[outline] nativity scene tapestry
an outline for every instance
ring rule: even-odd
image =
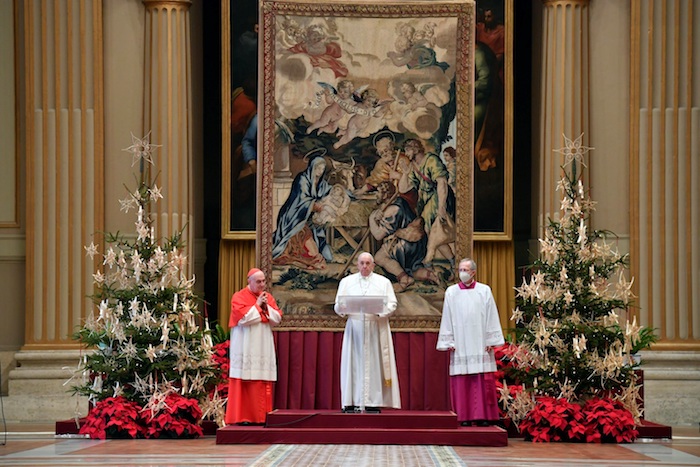
[[[349,3],[345,2],[310,3],[266,1],[261,2],[258,134],[258,183],[259,221],[256,246],[260,265],[268,274],[271,291],[285,312],[282,329],[342,329],[345,321],[334,314],[333,306],[339,280],[355,270],[357,255],[366,250],[375,256],[376,271],[392,280],[399,304],[391,325],[396,331],[434,330],[439,327],[444,289],[455,280],[455,262],[471,253],[472,231],[473,110],[475,5],[473,1]]]

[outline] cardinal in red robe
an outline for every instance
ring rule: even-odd
[[[282,313],[272,295],[266,292],[266,280],[264,272],[254,267],[248,274],[248,285],[234,294],[231,300],[231,313],[229,323],[231,329],[230,346],[230,364],[228,401],[225,420],[227,424],[265,424],[266,414],[272,410],[273,386],[277,378],[277,368],[274,341],[271,327],[280,323],[282,317]]]

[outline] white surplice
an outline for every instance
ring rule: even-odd
[[[340,374],[341,386],[341,406],[378,407],[401,408],[399,385],[394,350],[388,318],[396,311],[397,301],[390,279],[374,273],[366,277],[357,273],[341,279],[337,292],[334,310],[339,315],[348,317],[343,337]],[[357,310],[348,309],[347,304],[343,303],[342,298],[348,296],[385,296],[383,311],[377,315],[356,314]]]
[[[484,373],[496,371],[496,364],[493,350],[487,352],[486,348],[504,344],[504,339],[494,298],[490,286],[480,283],[476,283],[473,289],[463,289],[457,284],[448,287],[445,292],[441,322],[437,345],[437,350],[455,349],[450,355],[450,362],[449,371],[451,376]]]
[[[263,322],[259,311],[254,304],[243,318],[230,331],[230,364],[229,377],[248,380],[277,381],[277,368],[274,339],[271,327],[281,322],[281,313],[270,305],[268,305],[269,322]]]

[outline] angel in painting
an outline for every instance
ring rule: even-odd
[[[338,129],[338,123],[348,110],[355,103],[353,99],[354,90],[354,84],[349,80],[339,80],[337,90],[331,85],[327,83],[319,82],[323,89],[328,106],[324,109],[319,119],[307,128],[306,133],[309,134],[315,130],[319,133],[335,133]]]
[[[335,150],[348,143],[358,136],[369,124],[372,118],[381,118],[386,111],[386,105],[392,100],[380,100],[379,95],[375,89],[367,88],[360,93],[360,103],[350,111],[353,115],[348,121],[347,128],[343,130],[339,130],[337,134],[340,138],[333,146]]]

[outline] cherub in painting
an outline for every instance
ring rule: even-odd
[[[395,42],[395,51],[391,51],[386,54],[395,66],[400,67],[406,66],[409,69],[419,69],[431,66],[436,66],[444,71],[450,67],[448,63],[438,61],[436,53],[434,49],[434,24],[431,23],[424,26],[423,30],[416,31],[414,27],[405,23],[401,23],[396,27],[397,36]]]
[[[323,111],[319,119],[307,128],[306,133],[309,134],[318,128],[318,133],[335,133],[338,129],[338,122],[354,103],[353,97],[354,89],[354,84],[349,80],[344,79],[339,81],[337,90],[332,86],[326,83],[319,83],[324,89],[325,99],[328,105]]]
[[[386,105],[391,100],[380,101],[379,95],[375,89],[368,88],[361,91],[359,104],[350,111],[354,115],[349,119],[345,130],[339,130],[337,134],[340,138],[333,146],[335,150],[348,143],[358,136],[369,124],[372,118],[380,118],[386,110]]]

